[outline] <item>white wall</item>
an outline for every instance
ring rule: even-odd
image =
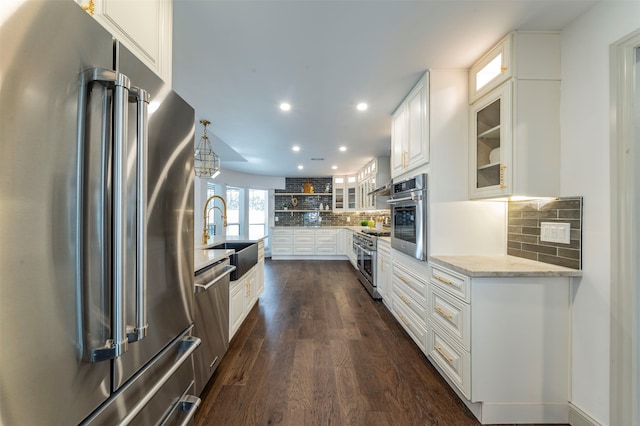
[[[609,136],[609,45],[640,27],[640,1],[603,1],[562,31],[561,158],[561,194],[567,196],[583,195],[584,199],[583,260],[583,276],[575,285],[573,305],[572,362],[572,403],[603,425],[609,424],[609,412],[610,320],[610,218],[609,199],[610,195]]]
[[[455,70],[430,70],[430,137],[431,161],[428,167],[430,193],[429,255],[464,255],[471,254],[502,255],[506,254],[506,202],[469,201],[468,188],[468,72]]]

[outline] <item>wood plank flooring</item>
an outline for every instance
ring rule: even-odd
[[[197,425],[422,425],[479,425],[477,421],[441,377],[383,304],[373,300],[359,282],[349,261],[266,261],[265,268],[265,289],[258,302],[232,340],[228,351],[201,397],[203,401],[196,417]]]

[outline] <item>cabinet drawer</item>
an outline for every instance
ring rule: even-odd
[[[429,275],[431,283],[436,285],[453,295],[460,298],[465,302],[470,303],[470,287],[469,278],[461,274],[459,274],[444,267],[431,263],[429,267]]]
[[[324,244],[320,245],[316,245],[315,249],[315,253],[319,255],[335,255],[337,252],[336,247],[335,245],[327,244]]]
[[[290,244],[286,245],[278,244],[273,244],[271,250],[272,256],[285,255],[292,255],[293,253],[293,246]]]
[[[421,325],[425,328],[427,327],[427,310],[426,305],[415,300],[416,299],[405,291],[407,287],[401,284],[396,281],[393,286],[393,290],[394,296],[398,298],[404,305],[408,309],[415,315]]]
[[[422,351],[426,354],[427,344],[427,329],[422,325],[420,323],[406,306],[404,302],[394,293],[392,297],[392,311],[402,326],[407,332]]]
[[[405,292],[410,295],[425,308],[427,305],[427,287],[426,283],[402,267],[394,263],[392,276],[394,287],[399,286],[403,288]]]
[[[460,345],[456,343],[434,323],[430,320],[429,325],[429,334],[427,354],[442,370],[447,376],[463,394],[467,399],[471,399],[470,390],[470,373],[471,375],[470,353],[463,349]]]
[[[428,308],[429,312],[429,319],[433,322],[439,325],[457,342],[467,350],[470,350],[470,305],[463,302],[436,286],[434,285],[430,287],[429,294]]]
[[[335,234],[323,234],[317,233],[315,236],[315,243],[318,244],[331,244],[335,245],[337,240]]]
[[[280,244],[292,244],[293,242],[293,235],[291,234],[274,234],[272,237],[272,245],[274,246]]]
[[[294,244],[298,245],[299,244],[308,244],[313,245],[314,243],[314,235],[312,234],[304,234],[300,235],[296,234],[294,234]]]
[[[294,244],[293,250],[295,255],[313,255],[314,253],[314,245],[301,244]]]
[[[388,256],[392,255],[391,254],[391,248],[389,243],[385,241],[379,239],[378,241],[377,248],[378,252]]]

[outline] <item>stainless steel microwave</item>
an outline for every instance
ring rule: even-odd
[[[428,174],[420,174],[411,178],[392,183],[389,203],[391,207],[391,246],[397,250],[423,261],[427,260],[428,195]]]

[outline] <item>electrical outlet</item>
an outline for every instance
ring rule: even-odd
[[[346,219],[347,223],[348,222],[352,221],[349,219],[352,219],[348,216]]]
[[[542,222],[541,227],[540,240],[544,242],[552,242],[566,244],[570,244],[570,223],[546,222]]]
[[[277,222],[279,221],[279,217],[276,216],[274,219],[276,223]]]

